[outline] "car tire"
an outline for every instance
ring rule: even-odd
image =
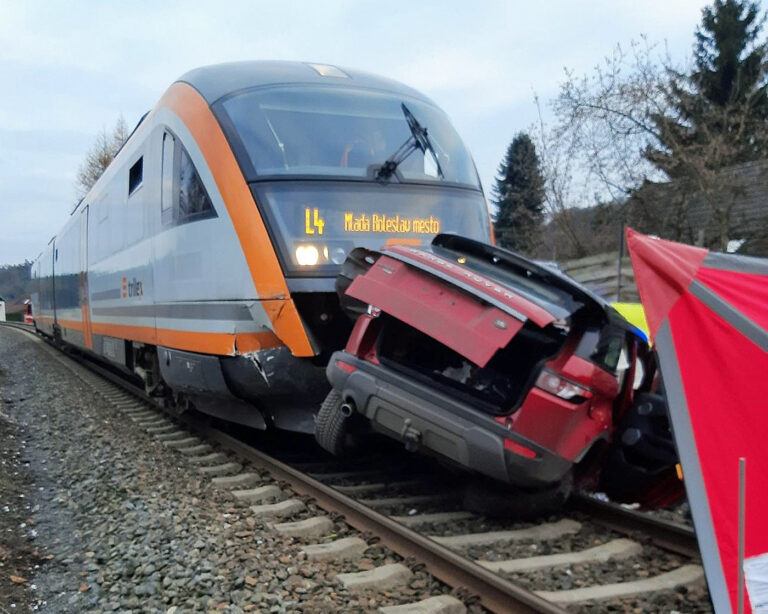
[[[332,389],[323,402],[317,416],[315,431],[315,438],[319,445],[332,454],[337,456],[343,454],[347,448],[348,425],[349,419],[341,410],[342,402],[341,394],[336,389]]]
[[[469,484],[465,491],[463,505],[468,510],[485,516],[492,517],[521,520],[539,517],[559,510],[569,498],[573,490],[573,476],[570,470],[558,483],[545,489],[529,490],[490,480],[476,480]]]

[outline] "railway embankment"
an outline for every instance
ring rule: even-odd
[[[438,583],[417,572],[408,584],[376,594],[349,590],[339,585],[338,574],[400,562],[389,550],[375,544],[353,563],[307,558],[301,542],[272,529],[275,518],[253,514],[249,504],[233,498],[230,490],[217,488],[210,477],[190,466],[172,446],[161,445],[131,420],[117,397],[98,391],[60,357],[44,344],[16,330],[0,329],[0,438],[2,470],[0,474],[0,612],[44,611],[57,613],[95,611],[144,612],[351,612],[376,610],[379,606],[411,602],[441,591]],[[329,537],[361,537],[344,524],[333,519]],[[318,513],[311,501],[306,502],[307,516]]]

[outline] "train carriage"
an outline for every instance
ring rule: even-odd
[[[340,265],[355,246],[377,248],[386,243],[426,244],[439,232],[456,232],[483,241],[492,240],[487,208],[472,159],[444,113],[422,94],[393,81],[332,66],[286,62],[245,62],[198,68],[181,77],[142,120],[113,161],[35,263],[33,273],[38,285],[33,297],[36,326],[43,333],[104,359],[143,381],[148,391],[236,422],[262,427],[267,424],[312,433],[312,414],[329,389],[323,371],[331,352],[341,348],[352,326],[340,309],[333,284]]]

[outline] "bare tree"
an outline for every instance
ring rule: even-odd
[[[112,132],[108,134],[106,129],[102,129],[91,147],[88,151],[85,159],[78,171],[76,181],[76,190],[78,194],[78,199],[83,198],[104,172],[122,146],[128,136],[127,126],[122,114],[117,120]]]
[[[581,192],[571,191],[571,206],[588,202],[590,193],[595,202],[625,202],[631,194],[630,210],[618,209],[629,220],[640,217],[651,223],[650,231],[677,239],[725,250],[730,239],[733,205],[743,191],[743,183],[732,167],[743,159],[745,145],[768,141],[768,123],[755,117],[754,101],[749,97],[708,106],[695,124],[676,104],[682,94],[697,100],[690,75],[696,71],[675,66],[667,53],[643,40],[631,45],[627,52],[620,47],[588,76],[577,78],[570,72],[552,106],[558,121],[548,136],[551,148],[556,148],[567,162],[565,169],[580,178]],[[698,227],[691,226],[691,206],[706,210],[705,219],[698,215]],[[662,204],[658,200],[660,193],[646,187],[669,181]],[[650,211],[639,211],[638,206],[651,207]]]
[[[644,40],[631,43],[628,50],[620,46],[588,75],[579,78],[569,71],[552,106],[558,121],[552,135],[560,147],[569,150],[569,159],[578,167],[583,183],[583,193],[591,195],[595,200],[605,202],[621,200],[644,182],[662,180],[666,177],[646,158],[645,153],[649,146],[658,142],[659,132],[652,118],[667,116],[671,110],[664,91],[667,86],[667,71],[673,70],[668,56],[659,54],[658,49]]]
[[[588,251],[573,213],[574,208],[584,203],[574,177],[574,154],[573,143],[559,138],[559,128],[548,125],[544,119],[539,97],[533,94],[538,114],[538,122],[529,129],[539,154],[544,183],[544,203],[547,220],[547,224],[542,237],[542,245],[537,255],[544,258],[557,259],[579,257],[586,255]]]

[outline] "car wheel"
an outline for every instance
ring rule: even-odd
[[[315,438],[320,446],[334,455],[341,455],[347,448],[347,441],[349,433],[349,416],[342,411],[342,399],[338,390],[332,389],[323,402],[317,416],[315,431]]]
[[[573,490],[573,476],[570,470],[558,483],[545,489],[529,490],[490,480],[475,480],[466,487],[464,498],[464,507],[468,510],[486,516],[520,520],[538,517],[557,511],[566,503]]]

